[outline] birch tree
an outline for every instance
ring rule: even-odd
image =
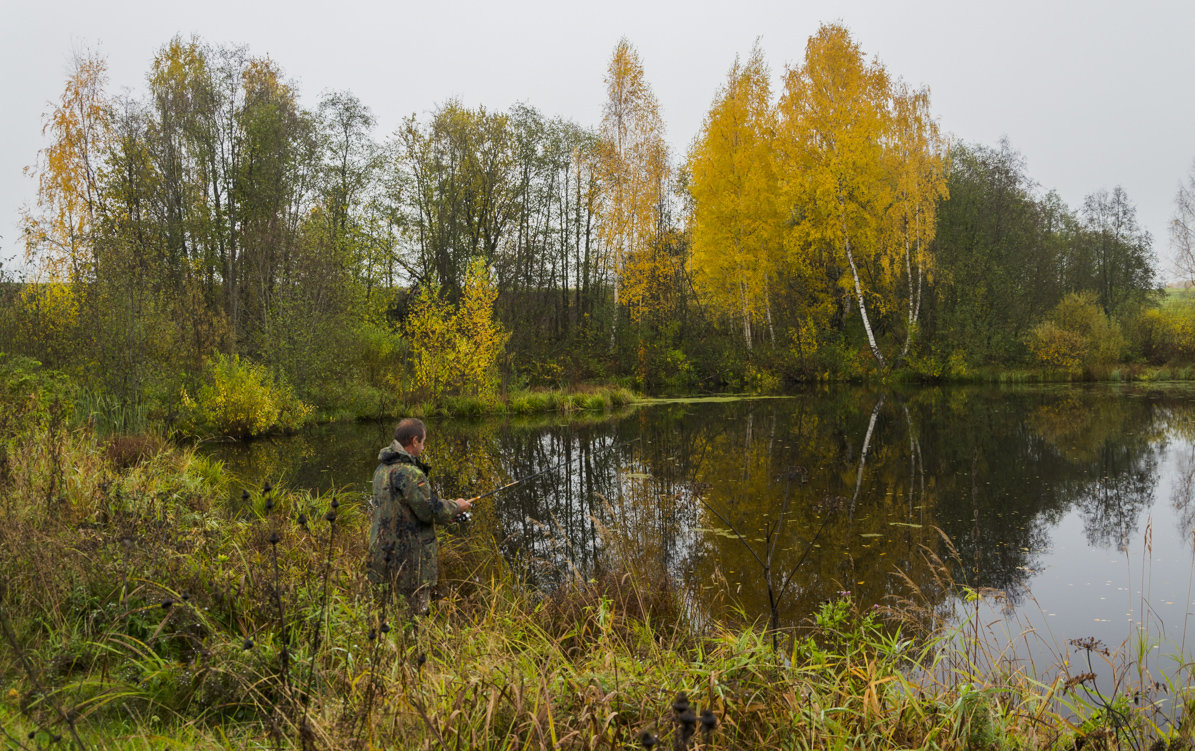
[[[37,212],[25,211],[22,218],[27,258],[38,270],[43,280],[81,282],[91,277],[94,257],[93,233],[101,199],[99,174],[104,156],[112,146],[111,106],[106,93],[107,62],[97,55],[78,55],[59,102],[43,116],[43,134],[50,138],[50,144],[41,151],[38,165],[26,169],[26,173],[37,177]]]
[[[786,153],[783,174],[787,204],[793,218],[792,251],[801,255],[824,245],[849,266],[850,274],[841,281],[853,292],[871,353],[882,368],[888,366],[873,329],[866,275],[876,275],[884,252],[884,222],[893,195],[883,143],[891,121],[887,103],[891,86],[885,69],[877,62],[869,63],[844,27],[833,25],[821,27],[808,43],[802,67],[788,70],[779,109]]]
[[[765,320],[771,340],[775,342],[769,288],[778,275],[783,217],[777,197],[777,179],[775,157],[775,120],[771,105],[769,74],[760,50],[756,47],[745,64],[736,61],[705,120],[689,158],[690,190],[693,199],[691,267],[697,290],[720,309],[737,312],[746,349],[753,349],[753,321]]]
[[[1171,246],[1176,256],[1177,269],[1189,283],[1195,283],[1195,160],[1193,162],[1185,183],[1181,183],[1175,198],[1175,212],[1170,224],[1170,234]]]
[[[612,278],[615,313],[611,344],[616,336],[621,283],[627,263],[648,250],[651,243],[661,235],[661,208],[665,201],[668,175],[667,150],[664,141],[664,127],[657,100],[646,80],[642,64],[635,48],[624,38],[617,44],[605,77],[607,92],[599,134],[600,142],[598,164],[601,194],[598,221],[598,233],[607,251],[607,271]]]
[[[891,236],[897,247],[888,257],[890,279],[903,272],[906,287],[905,338],[899,356],[900,360],[907,356],[919,321],[924,283],[933,266],[929,250],[935,235],[938,203],[948,196],[943,146],[938,128],[929,111],[929,93],[927,89],[912,90],[902,83],[892,97],[892,117],[888,151],[891,159],[895,192],[890,218],[893,224]],[[892,260],[903,260],[903,269],[891,269]]]

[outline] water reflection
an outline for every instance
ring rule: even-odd
[[[559,469],[480,503],[476,529],[493,534],[502,553],[542,586],[611,569],[666,572],[683,589],[696,615],[764,617],[770,612],[768,578],[774,598],[794,570],[777,610],[781,624],[797,623],[821,602],[846,589],[864,606],[919,589],[926,606],[941,605],[949,596],[927,553],[953,562],[953,579],[971,586],[1004,590],[1010,608],[1022,606],[1039,572],[1055,564],[1054,549],[1071,545],[1108,550],[1110,571],[1129,540],[1141,534],[1145,512],[1172,513],[1189,541],[1195,515],[1194,403],[1188,391],[945,388],[879,393],[853,389],[824,389],[789,398],[656,405],[613,419],[451,422],[432,424],[428,452],[436,467],[433,477],[445,495],[471,495],[560,464]],[[389,440],[389,425],[328,426],[300,437],[210,449],[253,483],[264,479],[320,489],[346,487],[364,492],[378,449]],[[1164,456],[1173,447],[1179,459],[1168,508],[1153,508]],[[1060,521],[1077,512],[1082,521],[1082,540],[1060,539]],[[1186,598],[1175,605],[1181,621]]]

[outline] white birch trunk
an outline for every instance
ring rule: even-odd
[[[743,331],[745,339],[745,343],[748,351],[752,351],[752,335],[750,323],[750,317],[745,284],[742,278],[742,273],[740,270],[740,293],[743,317]]]
[[[843,235],[844,251],[851,269],[857,299],[863,323],[871,351],[882,368],[887,368],[885,359],[877,344],[870,322],[866,307],[858,271],[853,256],[853,252],[851,248],[850,238],[845,225],[845,201],[840,193],[838,201],[840,208],[840,224]]]
[[[770,341],[773,347],[775,347],[775,335],[770,303],[770,295],[767,283],[767,276],[765,273],[764,282],[764,298],[766,317]]]
[[[870,349],[882,368],[886,368],[886,361],[878,346],[871,326],[864,299],[860,280],[848,237],[844,242],[845,251],[851,270],[858,304]]]

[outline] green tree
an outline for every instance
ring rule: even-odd
[[[1151,235],[1138,224],[1136,209],[1121,186],[1116,186],[1111,192],[1099,190],[1086,197],[1082,211],[1084,238],[1089,266],[1087,272],[1089,279],[1087,288],[1097,291],[1100,304],[1107,315],[1123,313],[1128,307],[1138,307],[1157,285]]]
[[[938,270],[930,286],[930,334],[939,349],[964,353],[975,361],[1012,361],[1024,354],[1024,334],[1056,304],[1064,292],[1065,263],[1068,256],[1067,227],[1073,224],[1066,209],[1056,197],[1038,201],[1022,156],[1003,140],[997,148],[956,144],[951,151],[948,176],[949,199],[939,206],[937,233],[931,248]]]
[[[459,300],[468,267],[476,257],[493,263],[510,230],[516,209],[517,187],[513,139],[507,115],[489,113],[483,108],[469,110],[454,101],[440,107],[424,127],[412,115],[397,134],[399,155],[410,183],[409,218],[410,250],[404,265],[416,285],[428,284],[434,278],[451,300]]]

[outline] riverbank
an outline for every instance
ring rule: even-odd
[[[894,375],[894,381],[917,382],[951,384],[1089,383],[1166,382],[1186,382],[1195,380],[1195,366],[1190,365],[1158,366],[1139,364],[1117,364],[1082,368],[999,368],[987,367],[963,370],[955,373],[933,374],[914,370],[900,371]]]
[[[596,383],[556,389],[521,389],[484,398],[446,394],[434,399],[417,400],[401,393],[372,390],[335,399],[331,406],[317,407],[302,402],[257,365],[236,361],[215,369],[212,383],[190,396],[184,390],[181,406],[123,405],[108,396],[80,387],[68,375],[42,367],[34,360],[0,354],[0,390],[18,394],[33,393],[41,409],[56,409],[62,422],[90,425],[104,434],[131,435],[150,433],[185,438],[244,438],[291,433],[317,425],[397,419],[408,416],[427,418],[473,418],[499,416],[603,414],[636,404],[700,400],[714,401],[784,396],[787,388],[777,382],[752,392],[728,391],[699,394],[643,394],[617,383]],[[1183,383],[1195,380],[1195,365],[1156,366],[1124,364],[1117,366],[1068,369],[1046,368],[959,368],[955,369],[909,368],[889,373],[825,379],[789,384],[787,389],[844,385],[913,385],[1107,383]]]
[[[568,748],[633,747],[645,733],[669,747],[691,730],[690,748],[1072,748],[1078,746],[1140,748],[1189,736],[1186,686],[1170,686],[1168,694],[1126,678],[1112,697],[1095,694],[1080,652],[1073,668],[1043,666],[1037,674],[1006,664],[965,617],[949,627],[910,590],[890,607],[861,610],[846,592],[825,602],[809,622],[772,634],[762,624],[736,619],[696,622],[680,594],[612,530],[603,530],[610,553],[604,573],[587,580],[568,576],[551,592],[529,588],[489,540],[472,533],[444,538],[442,600],[414,629],[398,613],[378,606],[361,571],[367,522],[359,506],[338,496],[263,487],[248,492],[234,509],[228,502],[230,479],[220,463],[169,445],[122,452],[87,429],[65,430],[37,420],[7,444],[0,529],[3,588],[0,723],[12,746],[34,748],[74,736],[87,748],[361,747]],[[1105,660],[1101,645],[1091,644],[1086,656]],[[672,707],[683,692],[692,712]]]

